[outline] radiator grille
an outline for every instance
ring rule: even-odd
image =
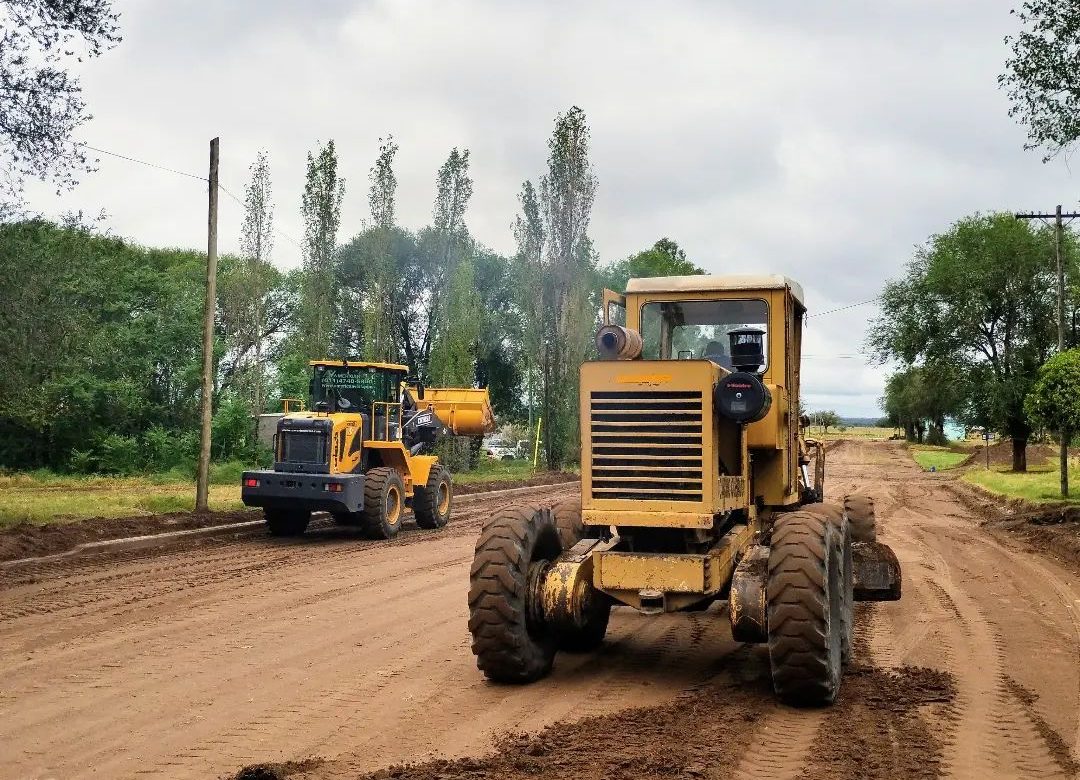
[[[282,438],[281,457],[282,462],[290,463],[319,464],[328,464],[327,439],[326,434],[322,430],[298,429],[284,431],[280,434]]]
[[[663,500],[693,502],[702,502],[703,471],[702,450],[703,415],[701,391],[642,390],[638,391],[593,391],[590,395],[590,430],[592,443],[591,486],[593,499]]]

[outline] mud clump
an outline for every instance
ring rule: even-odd
[[[840,697],[830,710],[812,746],[806,780],[883,780],[937,778],[944,772],[942,735],[949,731],[944,721],[956,695],[955,681],[949,673],[929,668],[902,667],[888,670],[855,666],[847,671]]]
[[[291,776],[316,769],[324,763],[323,758],[314,757],[296,761],[291,761],[276,763],[263,763],[246,766],[240,769],[236,774],[232,776],[231,780],[285,780]]]
[[[480,780],[572,777],[576,780],[628,780],[681,777],[686,778],[727,777],[736,768],[740,754],[771,702],[764,686],[715,682],[664,705],[587,718],[575,723],[557,723],[534,735],[508,734],[496,740],[494,753],[484,757],[398,765],[363,776],[362,780]]]

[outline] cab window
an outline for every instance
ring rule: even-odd
[[[749,328],[764,331],[765,355],[768,356],[768,304],[763,300],[696,300],[646,303],[641,307],[640,330],[643,341],[643,359],[709,359],[726,369],[733,370],[731,359],[731,332]]]

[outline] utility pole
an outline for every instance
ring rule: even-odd
[[[212,402],[214,384],[213,367],[213,343],[216,301],[219,165],[219,138],[214,137],[210,143],[210,151],[208,215],[208,251],[207,274],[204,311],[202,387],[201,428],[195,509],[198,513],[208,511],[208,488],[209,466],[211,452]]]
[[[1060,203],[1056,208],[1054,214],[1036,213],[1015,213],[1015,218],[1019,220],[1037,219],[1043,221],[1053,218],[1055,226],[1055,247],[1057,282],[1057,321],[1058,351],[1062,353],[1065,349],[1064,265],[1062,255],[1062,237],[1065,220],[1071,221],[1076,218],[1080,217],[1080,213],[1063,213]],[[1064,427],[1060,432],[1059,466],[1060,470],[1060,490],[1063,498],[1069,497],[1068,458],[1068,444],[1072,432]]]

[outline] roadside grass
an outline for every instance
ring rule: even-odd
[[[194,510],[195,483],[193,474],[187,469],[177,468],[170,471],[137,476],[65,475],[46,470],[0,475],[0,529],[24,522],[39,524],[71,522],[91,518],[115,518],[174,512],[189,512]],[[209,502],[212,511],[230,511],[244,508],[240,498],[240,475],[248,466],[240,461],[211,464]],[[530,460],[497,461],[484,458],[476,471],[454,474],[455,482],[463,484],[526,479],[535,474]]]
[[[972,468],[963,475],[964,479],[989,491],[1010,498],[1018,498],[1035,503],[1068,501],[1077,504],[1080,500],[1075,487],[1070,492],[1074,495],[1069,499],[1062,499],[1060,492],[1060,474],[1057,465],[1052,463],[1037,465],[1029,464],[1027,472],[1013,472],[1006,467],[996,467],[989,470],[982,468]],[[1069,469],[1070,486],[1080,486],[1080,466],[1074,460]]]
[[[454,482],[458,484],[471,484],[494,481],[527,479],[535,474],[542,473],[546,470],[541,466],[534,470],[531,460],[498,460],[482,457],[477,469],[467,472],[454,472],[453,477]]]
[[[958,452],[946,446],[912,445],[909,450],[915,462],[926,471],[933,469],[941,471],[956,467],[969,457],[970,453]]]

